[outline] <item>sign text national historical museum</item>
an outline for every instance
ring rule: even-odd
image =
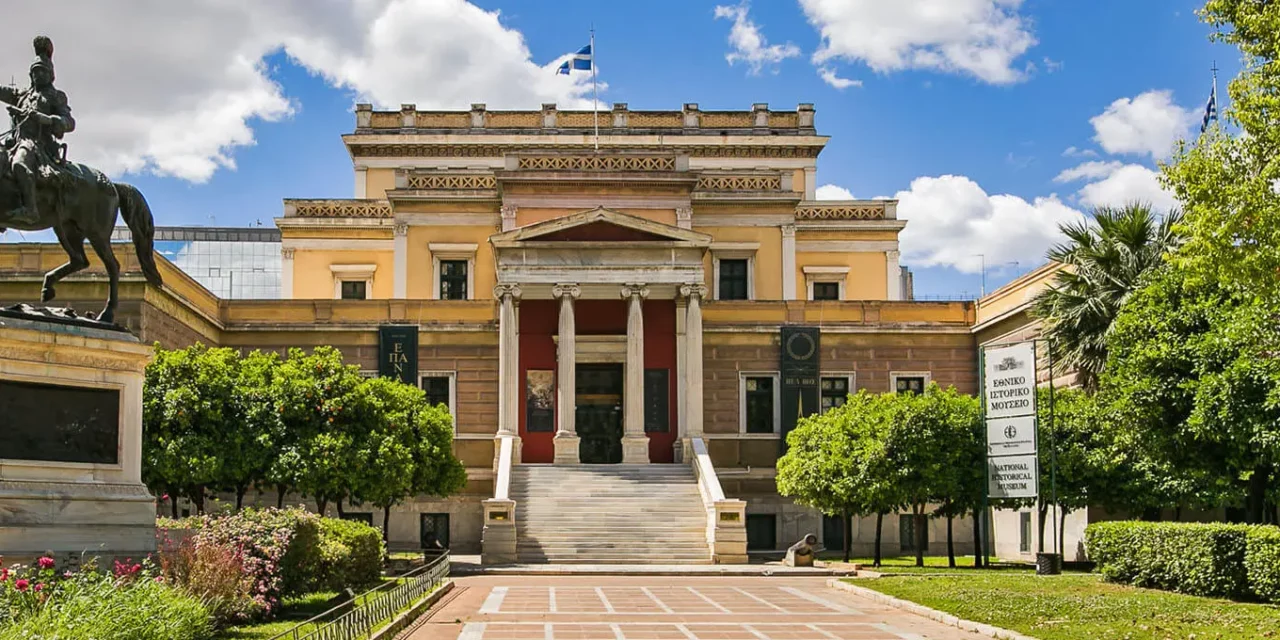
[[[1038,496],[1038,462],[1036,408],[1036,366],[1034,341],[985,349],[985,361],[983,393],[987,438],[988,491],[991,498],[1034,498]]]

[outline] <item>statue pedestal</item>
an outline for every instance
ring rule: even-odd
[[[95,327],[0,316],[0,545],[5,563],[24,562],[50,552],[61,564],[68,558],[99,556],[105,564],[115,557],[140,559],[155,549],[155,500],[141,481],[143,372],[153,350],[126,332]]]

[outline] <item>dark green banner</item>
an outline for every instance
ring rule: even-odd
[[[379,375],[396,379],[407,384],[418,386],[418,327],[414,325],[388,325],[379,327]]]
[[[792,431],[801,417],[812,415],[819,411],[820,365],[820,329],[816,327],[784,326],[780,330],[781,354],[780,370],[781,374],[781,439],[780,452],[786,453],[786,435]]]

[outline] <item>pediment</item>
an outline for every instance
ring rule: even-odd
[[[593,243],[632,242],[677,243],[687,246],[707,247],[711,244],[711,236],[606,208],[600,207],[594,209],[556,218],[492,236],[490,240],[496,246],[512,246],[527,242],[588,242]]]

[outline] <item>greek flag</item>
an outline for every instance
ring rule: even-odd
[[[1216,101],[1216,83],[1206,104],[1200,132],[1202,134],[1206,131],[1210,121],[1217,121],[1218,115]]]
[[[593,66],[592,45],[587,45],[574,54],[572,58],[561,65],[557,70],[557,74],[569,75],[571,70],[591,71]]]

